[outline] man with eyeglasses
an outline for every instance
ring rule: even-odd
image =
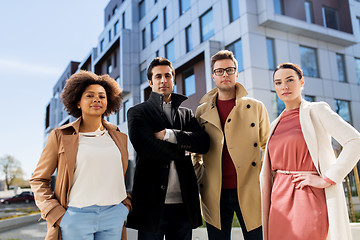
[[[261,214],[259,176],[261,168],[261,151],[264,152],[269,128],[269,120],[265,106],[259,101],[245,96],[249,94],[240,83],[236,82],[238,75],[237,69],[238,65],[233,53],[227,50],[222,50],[211,57],[212,78],[216,85],[214,89],[204,95],[196,112],[196,118],[200,124],[210,136],[210,149],[205,155],[193,154],[193,164],[197,174],[201,196],[202,213],[207,227],[209,240],[230,240],[232,223],[235,212],[241,226],[243,235],[245,240],[262,239]]]

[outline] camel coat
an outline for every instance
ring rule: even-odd
[[[300,107],[300,123],[303,135],[314,164],[320,176],[327,177],[337,184],[325,188],[325,192],[329,223],[329,231],[327,239],[333,240],[344,239],[351,239],[351,234],[348,215],[345,198],[342,185],[342,181],[346,175],[350,172],[360,158],[360,135],[358,131],[349,124],[344,121],[340,116],[333,112],[327,103],[323,102],[316,102],[312,103],[302,100]],[[267,233],[271,194],[274,174],[272,170],[267,148],[266,147],[264,160],[260,176],[262,203],[263,224],[264,240],[267,240]],[[336,159],[331,142],[331,137],[338,141],[344,147],[341,153]],[[280,119],[281,115],[271,123],[269,135],[270,137]]]
[[[243,216],[247,231],[252,230],[261,226],[261,213],[259,177],[262,163],[261,158],[261,150],[264,151],[270,123],[265,106],[259,101],[246,97],[247,93],[245,89],[240,83],[236,83],[236,99],[234,107],[228,116],[223,131],[216,103],[218,89],[216,88],[207,93],[200,101],[201,104],[196,111],[196,118],[200,124],[210,136],[210,147],[209,152],[203,155],[203,161],[201,161],[201,156],[197,155],[193,158],[193,165],[198,174],[198,179],[200,188],[202,213],[204,220],[221,230],[220,209],[220,201],[222,185],[222,154],[224,142],[226,141],[228,150],[234,164],[237,175],[237,188],[239,205]]]
[[[41,217],[47,221],[48,231],[45,240],[56,240],[61,239],[60,230],[57,221],[65,214],[68,204],[70,189],[73,179],[74,169],[76,160],[79,141],[79,132],[81,117],[73,122],[55,129],[51,132],[36,168],[30,181],[31,188],[34,193],[36,204],[41,212]],[[116,126],[103,120],[103,124],[119,149],[121,154],[123,169],[123,173],[118,174],[125,174],[128,164],[127,136],[119,131]],[[50,185],[51,177],[55,170],[57,171],[56,183],[54,192],[51,191]]]

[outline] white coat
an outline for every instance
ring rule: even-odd
[[[351,234],[348,215],[342,181],[355,165],[360,157],[360,133],[333,111],[326,102],[316,102],[312,103],[302,100],[299,113],[300,117],[300,124],[304,138],[314,164],[320,176],[327,177],[337,184],[325,188],[325,192],[329,223],[329,227],[328,240],[351,239]],[[267,233],[271,194],[272,186],[275,173],[272,170],[267,146],[267,142],[264,159],[260,176],[260,180],[262,203],[262,218],[263,224],[264,240],[268,239]],[[331,136],[344,147],[341,153],[336,159],[331,142]],[[268,142],[281,116],[281,115],[271,123]]]

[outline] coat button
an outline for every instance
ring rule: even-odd
[[[167,188],[166,187],[165,185],[161,185],[161,189],[163,190]]]
[[[227,122],[231,122],[231,119],[228,119]]]
[[[251,123],[251,127],[255,127],[255,123]]]
[[[247,108],[249,109],[251,107],[250,104],[247,104]]]
[[[254,147],[257,147],[259,145],[256,143],[254,143]]]
[[[256,166],[256,162],[252,162],[252,166]]]

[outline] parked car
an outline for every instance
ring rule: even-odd
[[[21,193],[12,197],[8,198],[1,199],[0,203],[1,202],[3,204],[18,203],[23,202],[28,203],[34,201],[34,197],[32,193],[28,191],[25,191]]]

